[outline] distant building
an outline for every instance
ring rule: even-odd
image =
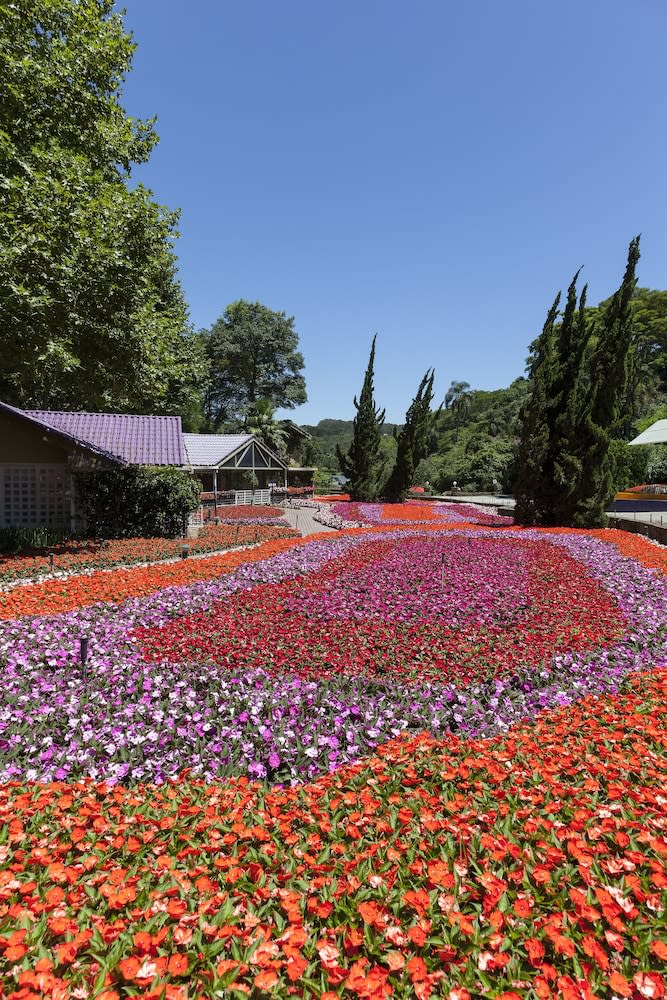
[[[667,419],[662,419],[655,422],[631,441],[628,443],[631,445],[646,445],[662,443],[667,443]]]

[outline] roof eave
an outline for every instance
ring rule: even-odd
[[[106,451],[78,438],[26,413],[21,409],[0,401],[0,409],[19,417],[28,423],[86,451],[106,459],[117,465],[128,466],[130,463],[122,457]]]

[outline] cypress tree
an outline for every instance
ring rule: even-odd
[[[573,511],[582,490],[583,467],[581,449],[581,431],[590,391],[589,357],[590,351],[590,326],[586,313],[587,286],[584,286],[580,297],[578,312],[572,323],[571,335],[564,339],[561,349],[561,380],[563,388],[562,405],[557,422],[553,449],[554,501],[553,505],[554,525],[568,525],[572,523]]]
[[[554,381],[556,377],[557,355],[555,336],[555,328],[560,300],[559,291],[549,311],[541,334],[533,345],[532,358],[528,372],[531,383],[531,393],[521,412],[521,436],[519,445],[518,474],[514,489],[516,502],[515,519],[518,524],[527,525],[543,524],[548,516],[548,507],[543,491],[543,472],[551,440],[551,429],[548,422],[550,400]]]
[[[590,527],[606,523],[605,510],[613,494],[614,461],[609,451],[610,440],[621,430],[620,411],[625,397],[632,356],[633,333],[630,305],[636,282],[635,271],[639,256],[638,236],[630,244],[623,282],[604,310],[596,327],[591,330],[586,313],[586,286],[582,291],[577,308],[576,284],[579,272],[574,277],[568,290],[568,299],[560,325],[556,324],[559,296],[554,301],[541,335],[533,346],[533,360],[529,370],[532,383],[532,392],[522,414],[522,428],[519,452],[519,474],[515,489],[517,523]]]
[[[433,417],[430,409],[433,397],[434,370],[427,371],[421,381],[416,395],[406,413],[405,424],[397,435],[397,452],[394,467],[383,491],[385,499],[390,502],[402,502],[411,486],[415,468],[427,454],[428,434]]]
[[[374,400],[374,392],[373,385],[376,336],[373,337],[369,359],[359,399],[355,395],[354,402],[356,413],[353,423],[353,438],[349,451],[345,455],[337,444],[336,451],[341,470],[350,482],[349,491],[352,501],[372,502],[377,499],[379,487],[381,428],[385,419],[385,411],[376,407]]]
[[[590,359],[590,383],[586,398],[587,402],[579,420],[577,430],[578,452],[582,471],[579,492],[568,522],[577,527],[593,527],[606,524],[606,508],[613,496],[614,463],[609,449],[610,441],[617,435],[622,418],[621,407],[625,398],[631,363],[633,332],[631,301],[636,285],[636,268],[640,255],[639,245],[640,239],[638,235],[630,242],[625,272],[621,285],[604,311],[595,332],[596,340]]]

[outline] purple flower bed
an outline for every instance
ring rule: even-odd
[[[667,581],[656,572],[620,555],[616,547],[586,536],[510,531],[500,536],[482,530],[458,533],[453,550],[492,537],[487,567],[496,591],[502,562],[506,558],[506,594],[489,593],[487,602],[460,603],[460,621],[511,612],[514,592],[524,593],[521,548],[510,539],[545,538],[580,560],[617,600],[629,625],[623,638],[591,653],[559,654],[535,672],[522,671],[519,663],[513,677],[462,688],[434,682],[407,686],[399,680],[340,677],[315,681],[273,676],[262,670],[229,672],[207,663],[154,664],[144,662],[132,630],[159,625],[206,608],[239,591],[307,574],[355,550],[365,536],[321,538],[261,562],[246,564],[228,576],[170,589],[117,606],[99,605],[62,615],[0,623],[0,662],[4,670],[0,698],[0,779],[74,779],[85,775],[114,782],[137,780],[163,781],[187,768],[208,780],[240,772],[281,782],[301,781],[356,759],[374,746],[406,730],[476,735],[500,732],[547,707],[569,703],[583,695],[617,690],[630,670],[646,670],[666,659],[667,615]],[[362,578],[376,602],[410,566],[399,561],[374,579],[372,565]],[[405,531],[374,534],[374,540],[392,542],[412,536],[415,561],[434,544],[421,534]],[[419,606],[408,597],[402,609],[390,601],[389,615],[416,614]],[[79,637],[89,637],[89,657],[85,667],[78,662]],[[362,613],[361,593],[343,610],[352,615]],[[439,614],[438,594],[428,590],[429,614]],[[304,606],[315,612],[320,595],[304,598]]]
[[[447,524],[477,523],[488,526],[510,526],[513,522],[513,518],[495,514],[494,510],[477,505],[462,503],[445,503],[429,501],[426,507],[430,516],[422,514],[425,504],[416,502],[400,505],[401,516],[392,516],[393,505],[378,503],[359,503],[348,501],[342,501],[331,505],[331,513],[347,524],[361,523],[369,525],[428,524],[438,523]]]
[[[349,618],[412,621],[441,617],[453,628],[465,623],[490,624],[500,621],[506,622],[525,609],[527,581],[527,552],[520,542],[451,536],[433,533],[405,540],[378,562],[344,571],[338,576],[336,589],[309,587],[293,599],[292,608],[318,618]]]

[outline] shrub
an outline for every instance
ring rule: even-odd
[[[124,469],[97,472],[81,476],[78,481],[88,534],[96,537],[117,538],[138,536],[147,537],[175,537],[183,533],[188,514],[198,506],[202,484],[183,470],[159,467],[133,467]]]
[[[648,449],[642,446],[630,446],[624,441],[615,439],[610,441],[609,450],[610,463],[613,471],[612,484],[614,492],[622,491],[633,485],[647,481]]]

